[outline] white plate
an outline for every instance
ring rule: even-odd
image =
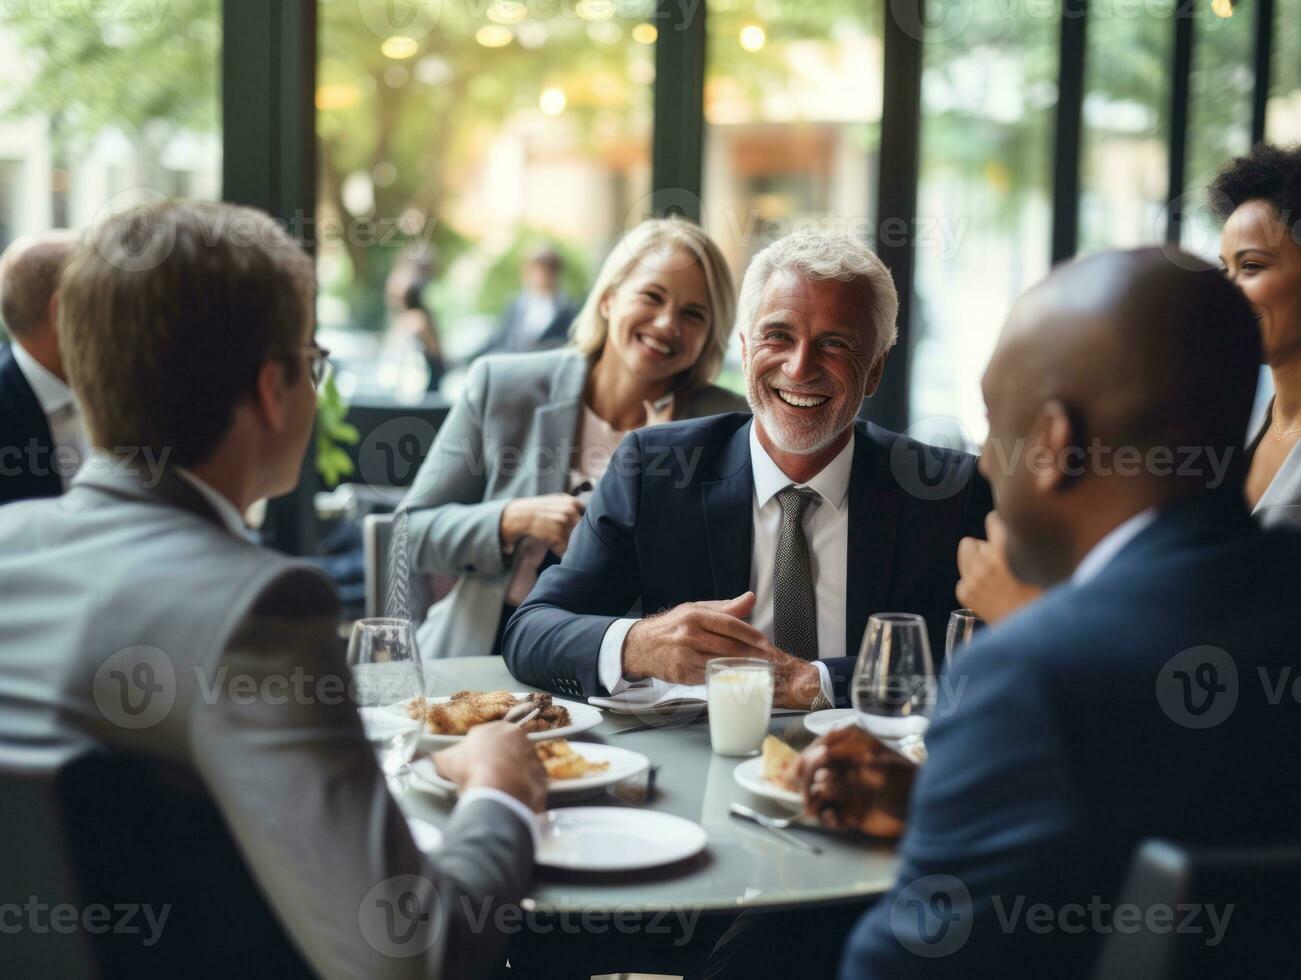
[[[602,719],[602,712],[594,706],[554,698],[552,703],[567,708],[571,719],[570,725],[546,731],[529,733],[527,737],[532,741],[540,741],[575,735],[599,725]],[[459,735],[440,735],[424,731],[417,746],[423,750],[432,751],[457,743],[466,736]],[[407,700],[376,709],[404,719],[410,718],[407,714]],[[445,703],[451,700],[449,696],[427,698],[433,704]],[[513,692],[516,698],[527,697],[527,692]]]
[[[645,755],[618,747],[593,743],[571,742],[573,749],[591,762],[608,762],[609,766],[605,771],[578,778],[548,781],[548,794],[562,796],[588,792],[616,783],[645,771],[649,766],[649,760]],[[412,788],[423,790],[434,788],[445,794],[456,792],[455,784],[438,773],[431,758],[427,756],[412,762],[412,771],[416,778],[412,782]]]
[[[804,721],[805,727],[816,735],[821,736],[835,729],[849,726],[855,723],[856,715],[854,708],[830,709],[813,712],[805,716]]]
[[[708,836],[701,825],[671,814],[650,810],[619,807],[570,807],[545,811],[539,818],[542,845],[537,855],[537,864],[553,868],[580,871],[625,871],[661,866],[688,858],[704,850]]]
[[[763,761],[761,756],[749,759],[735,767],[734,772],[734,781],[743,788],[757,795],[791,806],[802,809],[804,802],[801,795],[782,788],[766,780],[763,775]]]

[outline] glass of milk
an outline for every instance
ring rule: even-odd
[[[772,664],[764,660],[752,658],[717,658],[708,662],[706,669],[707,703],[712,750],[717,754],[727,756],[752,756],[758,754],[768,729],[773,700],[774,680]]]

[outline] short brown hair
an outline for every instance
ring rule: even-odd
[[[279,224],[261,211],[228,204],[168,203],[138,207],[109,218],[90,231],[65,268],[59,294],[58,331],[67,373],[80,402],[91,440],[99,448],[137,447],[169,452],[173,463],[191,466],[208,458],[230,427],[236,405],[255,391],[257,375],[265,361],[283,358],[290,382],[297,380],[303,361],[296,353],[303,344],[313,311],[314,275],[313,262]]]
[[[11,335],[17,338],[33,336],[47,321],[50,301],[58,288],[60,274],[70,255],[77,240],[75,233],[63,229],[17,239],[11,244],[0,258],[0,318]]]

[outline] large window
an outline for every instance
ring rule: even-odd
[[[1012,301],[1029,285],[1048,272],[1050,232],[1050,155],[1056,90],[1058,21],[1038,14],[1034,5],[1021,5],[1013,16],[998,4],[977,5],[967,26],[947,39],[924,45],[920,184],[914,224],[916,267],[911,397],[911,414],[920,437],[976,446],[984,437],[986,425],[979,379]]]
[[[1184,218],[1179,231],[1182,247],[1211,261],[1218,261],[1219,226],[1206,207],[1206,187],[1228,160],[1250,149],[1254,69],[1253,39],[1255,11],[1240,3],[1236,7],[1226,3],[1196,7],[1192,69],[1190,77],[1190,106],[1188,127],[1186,176],[1182,203]]]
[[[1272,82],[1270,87],[1266,122],[1268,139],[1273,142],[1290,143],[1301,141],[1301,0],[1276,0],[1275,30],[1273,36]]]
[[[220,34],[219,0],[173,0],[165,4],[0,4],[0,249],[20,235],[55,228],[83,228],[100,216],[140,202],[165,198],[214,199],[220,195],[219,70]]]
[[[879,1],[810,3],[799,0],[717,0],[709,6],[704,106],[706,133],[702,211],[704,224],[728,259],[738,283],[751,257],[770,243],[801,227],[835,231],[870,240],[876,236],[873,222],[882,96],[882,10]],[[739,368],[739,341],[734,337],[720,383],[737,391],[744,390]]]
[[[524,258],[535,249],[548,248],[563,257],[563,289],[577,302],[606,253],[629,225],[648,213],[650,119],[656,33],[652,0],[640,5],[587,0],[562,5],[501,1],[460,4],[396,3],[391,0],[320,0],[318,109],[320,326],[341,365],[339,385],[345,395],[390,394],[402,399],[420,398],[428,386],[428,364],[409,336],[393,328],[404,305],[418,303],[430,314],[444,362],[453,368],[490,340],[499,317],[518,292]],[[443,393],[455,392],[455,370]]]
[[[1184,0],[1150,0],[1142,5],[1090,4],[1082,142],[1079,249],[1085,251],[1150,243],[1164,237],[1168,170],[1169,113],[1175,12]]]

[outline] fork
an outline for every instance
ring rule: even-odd
[[[767,816],[737,802],[731,802],[729,809],[730,815],[750,821],[768,830],[789,843],[815,854],[822,854],[821,848],[787,831],[797,818],[776,818]]]

